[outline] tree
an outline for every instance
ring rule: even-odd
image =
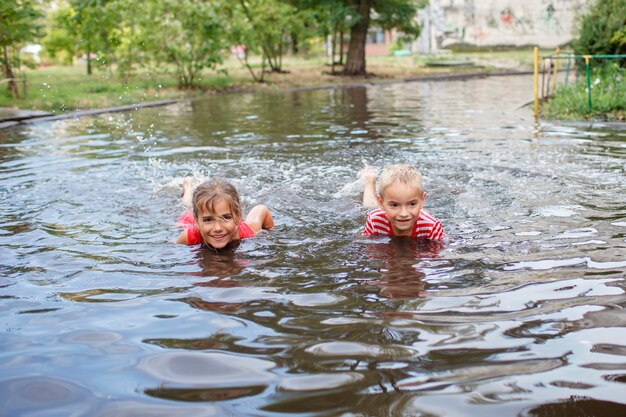
[[[297,0],[298,7],[312,9],[314,19],[317,25],[318,33],[325,39],[330,38],[330,57],[331,73],[334,73],[334,65],[337,64],[343,65],[343,50],[344,36],[350,29],[350,22],[358,18],[355,8],[346,4],[342,1],[332,0]],[[339,60],[336,61],[337,54],[339,54]]]
[[[298,34],[301,38],[306,37],[306,22],[308,18],[306,11],[280,0],[240,0],[231,6],[231,14],[235,20],[235,16],[239,16],[239,21],[234,24],[238,27],[235,32],[242,40],[248,51],[261,51],[263,63],[267,62],[272,72],[282,72],[282,58],[289,42],[293,39],[292,34]],[[245,18],[245,22],[241,22],[241,17]]]
[[[120,0],[69,0],[51,15],[51,24],[50,29],[44,40],[44,45],[47,52],[54,56],[62,51],[67,53],[67,63],[72,62],[75,55],[81,50],[85,57],[87,74],[91,75],[93,71],[92,58],[95,54],[101,64],[110,65],[113,61],[113,57],[117,46],[112,34],[117,27],[125,25],[120,10]]]
[[[358,16],[352,24],[347,59],[344,69],[344,75],[366,75],[365,48],[368,30],[371,23],[375,24],[386,31],[395,28],[404,33],[407,38],[418,38],[421,29],[415,19],[418,9],[424,6],[425,1],[399,0],[343,0],[343,2],[354,7]]]
[[[223,29],[223,15],[219,2],[208,2],[200,0],[155,0],[148,11],[148,20],[153,25],[145,32],[144,42],[148,50],[157,63],[173,64],[176,69],[180,88],[188,88],[194,86],[201,71],[206,68],[215,68],[222,60],[222,54],[225,47],[225,37]]]
[[[137,2],[130,2],[127,0],[112,0],[106,5],[109,10],[108,15],[113,16],[118,23],[110,32],[109,37],[110,43],[114,48],[107,61],[116,63],[117,68],[117,72],[124,82],[128,82],[132,74],[133,66],[138,63],[143,63],[147,58],[145,52],[145,38],[151,36],[153,22],[146,19],[145,8],[145,3]]]
[[[70,65],[74,62],[74,58],[78,51],[79,36],[74,28],[73,21],[76,12],[70,7],[66,6],[53,11],[48,17],[47,32],[42,42],[45,50],[50,57],[57,58],[62,55],[60,59],[63,64]]]
[[[357,13],[357,17],[351,27],[350,40],[348,49],[346,65],[344,67],[344,75],[366,75],[366,70],[365,49],[367,33],[369,28],[370,20],[370,15],[374,0],[348,0],[355,5]]]
[[[14,75],[13,68],[20,65],[19,52],[19,47],[28,42],[30,42],[41,36],[41,27],[38,21],[42,16],[41,12],[38,10],[31,0],[4,0],[0,2],[0,45],[2,48],[2,53],[0,57],[0,63],[3,67],[5,76],[8,80],[8,88],[13,98],[18,98],[19,94]]]
[[[68,64],[72,63],[75,56],[82,50],[85,55],[88,75],[92,73],[92,55],[97,55],[97,62],[110,67],[115,64],[120,75],[126,82],[130,76],[134,64],[144,59],[142,38],[145,30],[152,30],[152,22],[146,21],[145,3],[131,2],[124,0],[73,0],[71,4],[66,4],[51,13],[48,33],[45,37],[43,43],[46,50],[52,58],[64,52],[64,62]]]
[[[597,55],[626,54],[626,19],[623,12],[626,10],[626,0],[596,0],[589,8],[587,12],[579,19],[578,36],[572,43],[574,51],[577,55]],[[622,59],[620,63],[624,64],[626,60]],[[621,14],[618,10],[622,10]]]
[[[101,63],[109,65],[111,61],[109,57],[114,49],[115,45],[111,42],[111,31],[120,23],[116,14],[112,12],[115,8],[107,7],[112,0],[71,0],[71,6],[76,11],[71,22],[78,36],[78,43],[85,54],[87,72],[88,76],[92,74],[92,55],[96,55]]]

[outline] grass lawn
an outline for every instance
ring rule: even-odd
[[[313,58],[285,57],[283,65],[284,73],[266,73],[264,83],[255,83],[248,71],[237,60],[228,60],[216,71],[206,71],[202,73],[196,89],[178,90],[174,73],[158,72],[147,69],[137,69],[128,83],[124,83],[116,74],[105,69],[96,69],[92,75],[88,76],[84,65],[64,66],[43,66],[36,69],[27,69],[23,72],[27,80],[27,92],[22,98],[13,99],[6,88],[0,88],[0,107],[50,111],[55,113],[83,109],[102,108],[160,100],[192,97],[213,92],[244,89],[286,89],[302,87],[313,87],[404,78],[426,75],[498,70],[504,68],[513,69],[528,68],[532,67],[532,51],[506,51],[500,52],[451,53],[434,56],[419,55],[399,57],[387,56],[367,58],[368,77],[344,77],[330,74],[331,69],[323,57]],[[443,67],[428,67],[427,62],[436,60],[471,60],[475,66]],[[254,71],[260,72],[259,62],[253,64]],[[341,71],[341,66],[335,66],[335,71]]]

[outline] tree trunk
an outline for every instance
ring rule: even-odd
[[[344,31],[342,30],[340,31],[339,42],[339,65],[343,65],[344,63],[344,47],[343,49],[344,41]]]
[[[299,43],[298,34],[294,32],[290,32],[289,35],[290,35],[291,43],[291,53],[296,56],[299,52]]]
[[[87,45],[86,58],[87,71],[87,75],[92,75],[92,71],[91,54],[91,45],[89,41],[88,41]]]
[[[331,39],[331,74],[334,74],[335,62],[336,49],[337,35],[337,31],[333,29]]]
[[[10,92],[13,99],[19,98],[19,95],[17,85],[15,81],[14,76],[9,59],[8,46],[4,45],[3,50],[5,71],[5,75],[8,80],[8,88]]]
[[[344,75],[366,75],[365,47],[370,18],[370,11],[374,0],[360,0],[358,4],[358,11],[360,18],[358,22],[351,28],[351,34],[346,63],[344,69]]]

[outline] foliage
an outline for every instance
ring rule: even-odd
[[[372,24],[386,30],[396,29],[402,33],[405,40],[415,39],[420,36],[421,28],[416,22],[415,18],[418,10],[426,6],[428,1],[384,0],[379,0],[374,3],[375,16],[372,20]]]
[[[43,16],[32,0],[3,0],[0,4],[0,47],[17,47],[27,42],[30,42],[41,36],[41,26],[38,20]],[[5,57],[0,57],[1,60]]]
[[[349,33],[351,26],[351,22],[357,21],[360,18],[354,6],[333,0],[311,1],[313,0],[301,0],[301,7],[312,9],[312,17],[316,23],[316,27],[319,35],[325,38],[330,36],[331,40],[331,49],[330,53],[332,72],[334,72],[335,58],[339,53],[339,64],[343,64],[343,45],[345,34]]]
[[[69,30],[75,30],[78,48],[84,53],[87,65],[87,73],[92,74],[92,56],[95,55],[97,63],[101,65],[110,65],[112,61],[112,57],[116,46],[115,42],[111,42],[111,33],[117,26],[120,22],[119,16],[115,7],[109,7],[113,0],[71,0],[70,5],[75,12],[73,19],[69,23],[70,25]]]
[[[193,86],[202,70],[206,68],[213,68],[220,62],[224,43],[223,31],[219,29],[224,18],[219,1],[187,0],[151,0],[143,2],[129,2],[125,0],[68,0],[52,17],[52,25],[44,44],[51,57],[63,52],[68,56],[68,63],[77,55],[81,54],[85,57],[88,75],[92,73],[92,57],[95,63],[110,69],[115,68],[122,79],[127,83],[137,65],[153,64],[157,66],[175,64],[180,87],[187,88]]]
[[[77,55],[83,55],[86,63],[86,70],[88,75],[92,75],[92,57],[100,66],[111,66],[116,60],[116,54],[119,50],[120,42],[114,35],[118,28],[125,28],[127,24],[123,14],[125,1],[120,0],[69,0],[65,2],[59,2],[59,9],[53,12],[49,17],[49,28],[43,43],[46,52],[53,58],[59,55],[64,55],[62,61],[67,64],[71,64]]]
[[[615,32],[612,37],[610,41],[611,45],[613,46],[622,53],[626,50],[626,23],[622,28],[622,29]]]
[[[567,84],[558,87],[554,98],[545,104],[543,110],[544,116],[548,118],[567,119],[575,119],[588,118],[626,121],[626,76],[626,69],[615,62],[609,65],[593,68],[591,77],[592,111],[589,110],[586,78],[575,83]]]
[[[0,62],[4,71],[4,75],[8,80],[7,86],[13,98],[19,98],[19,93],[13,69],[20,67],[19,48],[28,42],[31,42],[41,36],[39,21],[42,15],[35,5],[32,0],[5,0],[0,3],[0,47],[2,50],[0,54]]]
[[[115,46],[109,60],[115,62],[118,73],[125,82],[128,82],[133,70],[134,64],[144,64],[149,59],[145,50],[145,37],[151,35],[150,27],[153,23],[145,18],[144,5],[139,2],[130,2],[126,0],[113,0],[106,5],[110,10],[109,15],[114,16],[119,23],[111,29],[109,36],[109,42]]]
[[[74,9],[66,5],[52,12],[48,18],[48,30],[43,40],[43,48],[50,57],[55,58],[59,58],[62,63],[66,65],[70,65],[74,63],[74,58],[78,52],[77,46],[79,41],[79,37],[74,27],[73,23],[76,13]]]
[[[233,27],[232,39],[236,39],[238,44],[246,45],[247,52],[261,53],[263,58],[273,72],[282,72],[282,58],[289,44],[297,39],[301,41],[313,35],[307,28],[312,16],[305,10],[300,10],[294,6],[279,0],[240,0],[237,2],[233,2],[230,7],[231,23]]]
[[[207,2],[200,0],[159,0],[152,3],[149,12],[149,20],[152,25],[143,38],[143,42],[156,63],[173,64],[176,69],[180,88],[188,88],[194,86],[201,71],[206,68],[215,68],[222,60],[222,53],[225,46],[225,38],[222,27],[221,5],[218,1]]]
[[[626,19],[623,12],[626,10],[626,0],[596,0],[591,5],[588,10],[580,19],[578,23],[578,38],[573,41],[572,46],[576,54],[581,55],[587,54],[592,55],[626,54]],[[622,65],[626,64],[626,60],[621,60]]]
[[[109,67],[115,64],[119,74],[126,82],[130,76],[135,63],[142,63],[146,59],[141,40],[144,33],[144,28],[151,27],[151,22],[146,21],[143,11],[144,5],[136,2],[130,2],[123,0],[75,0],[54,11],[50,16],[49,29],[43,42],[46,52],[53,58],[62,55],[61,61],[68,65],[73,63],[74,58],[82,52],[88,62],[87,73],[91,75],[91,57],[95,56],[97,64]]]
[[[179,90],[177,79],[170,74],[165,73],[159,74],[147,69],[137,68],[137,76],[125,83],[118,79],[115,75],[102,71],[97,72],[90,76],[85,73],[83,66],[49,66],[27,71],[28,81],[28,96],[17,101],[13,99],[4,91],[0,91],[0,107],[14,107],[18,104],[20,108],[57,112],[72,111],[82,109],[104,108],[170,99],[176,99],[192,97],[203,93],[205,89],[222,89],[240,81],[223,75],[214,75],[202,81],[203,90]]]
[[[415,19],[418,9],[426,5],[426,0],[417,1],[411,0],[328,0],[336,6],[352,7],[357,17],[350,20],[350,41],[347,59],[344,69],[344,75],[366,75],[365,53],[366,35],[371,24],[386,30],[397,29],[403,33],[403,40],[413,39],[419,36],[420,28]]]

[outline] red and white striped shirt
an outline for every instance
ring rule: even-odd
[[[442,240],[444,236],[444,231],[441,222],[426,211],[422,209],[418,219],[415,223],[411,237],[414,238],[424,238],[434,240]],[[386,213],[381,209],[377,209],[369,212],[366,222],[365,229],[363,233],[364,236],[377,235],[394,235],[393,229]]]

